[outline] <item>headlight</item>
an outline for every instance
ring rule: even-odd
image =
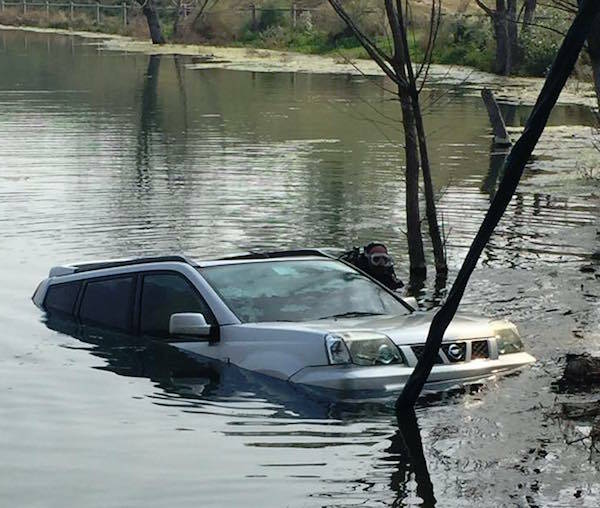
[[[346,333],[330,334],[325,337],[325,344],[330,364],[348,364],[352,363],[356,365],[366,366],[383,365],[403,363],[403,358],[398,348],[386,335],[369,332],[344,332]]]
[[[496,339],[498,352],[500,355],[505,354],[517,353],[523,350],[523,344],[517,329],[515,325],[507,321],[495,321],[491,323]]]

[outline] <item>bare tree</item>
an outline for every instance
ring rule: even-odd
[[[517,11],[516,0],[496,0],[496,8],[492,9],[485,4],[482,0],[476,0],[477,5],[490,17],[492,23],[496,45],[496,49],[494,70],[497,74],[506,75],[510,75],[513,69],[518,46],[518,34],[516,22],[516,13]]]
[[[415,73],[409,50],[405,13],[408,9],[408,2],[384,0],[385,11],[392,38],[390,55],[365,34],[338,0],[329,0],[330,4],[369,55],[396,86],[396,91],[401,107],[404,134],[407,229],[407,236],[410,265],[411,285],[415,285],[426,276],[426,265],[420,223],[419,198],[419,172],[422,171],[426,204],[426,214],[434,252],[436,271],[439,275],[445,276],[447,268],[443,244],[437,219],[436,207],[424,125],[419,103],[419,95],[422,88],[417,82],[421,78],[426,79],[437,34],[441,12],[440,0],[432,0],[429,36],[424,61]]]
[[[166,42],[161,29],[160,21],[154,0],[136,0],[142,8],[142,12],[146,18],[151,39],[154,44],[163,44]]]
[[[433,318],[422,357],[415,368],[397,402],[397,408],[399,415],[408,408],[412,408],[418,398],[435,362],[445,331],[454,317],[470,278],[483,251],[512,198],[515,192],[526,165],[544,129],[550,114],[576,63],[584,43],[592,28],[596,17],[600,12],[600,2],[596,0],[581,0],[579,11],[570,28],[551,68],[532,112],[521,136],[512,149],[504,164],[504,174],[497,192],[463,263],[446,301]]]

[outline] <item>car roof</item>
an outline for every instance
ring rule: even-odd
[[[281,262],[293,260],[298,261],[316,260],[319,261],[330,261],[334,258],[327,256],[309,256],[311,255],[304,256],[298,255],[300,256],[277,256],[266,258],[231,258],[199,262],[196,267],[203,268],[218,266],[246,264],[253,264],[269,262]]]
[[[332,259],[333,256],[319,249],[299,249],[295,250],[267,251],[255,251],[232,255],[220,258],[197,261],[183,255],[173,255],[105,260],[70,264],[51,267],[49,275],[51,277],[87,272],[109,268],[113,268],[164,262],[178,262],[187,264],[195,268],[233,264],[248,263],[290,259]]]

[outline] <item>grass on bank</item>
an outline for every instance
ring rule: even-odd
[[[204,16],[195,26],[190,26],[191,16],[180,21],[180,29],[177,35],[173,34],[174,15],[162,15],[163,33],[169,41],[187,43],[206,43],[294,51],[303,53],[333,55],[342,53],[344,57],[352,59],[369,58],[365,51],[345,26],[330,9],[301,13],[293,26],[288,12],[261,10],[253,27],[248,15],[240,15],[240,11],[230,9]],[[493,71],[495,44],[490,22],[485,18],[456,15],[444,17],[433,56],[433,63],[468,66],[487,71]],[[145,19],[138,9],[129,9],[128,25],[124,26],[121,12],[117,10],[103,13],[100,24],[96,23],[94,10],[78,12],[71,19],[68,8],[61,10],[53,8],[48,16],[43,8],[31,8],[24,14],[20,8],[8,7],[0,14],[0,24],[79,30],[126,35],[143,38],[149,37]],[[517,74],[542,77],[550,66],[560,42],[560,36],[547,30],[535,29],[521,36],[520,64],[516,70]],[[389,49],[390,43],[387,37],[381,34],[382,19],[374,13],[360,15],[358,20],[366,33],[385,49]],[[426,20],[414,23],[411,32],[411,53],[415,62],[422,61],[427,35]]]
[[[294,51],[313,54],[329,54],[342,52],[345,57],[353,59],[370,57],[331,9],[323,9],[299,14],[294,27],[288,13],[284,11],[261,11],[253,27],[248,19],[236,19],[222,12],[203,17],[195,30],[209,41],[251,47]],[[433,63],[468,66],[487,71],[494,71],[495,41],[490,20],[484,16],[455,14],[444,16],[433,55]],[[559,34],[542,28],[533,28],[522,32],[519,38],[520,49],[515,74],[531,76],[544,76],[552,62],[562,39]],[[385,26],[385,20],[370,10],[364,14],[357,14],[356,20],[367,35],[391,53],[389,38],[382,34],[381,26]],[[428,34],[428,19],[425,15],[414,20],[410,33],[411,54],[415,62],[422,61]],[[567,21],[552,11],[539,12],[547,18],[546,23],[555,28],[559,28]],[[273,0],[272,7],[280,6]]]

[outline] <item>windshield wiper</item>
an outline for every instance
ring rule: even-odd
[[[324,316],[316,319],[322,320],[323,319],[338,318],[342,318],[346,317],[350,318],[353,317],[370,316],[385,315],[382,313],[372,312],[352,311],[347,312],[328,316]]]

